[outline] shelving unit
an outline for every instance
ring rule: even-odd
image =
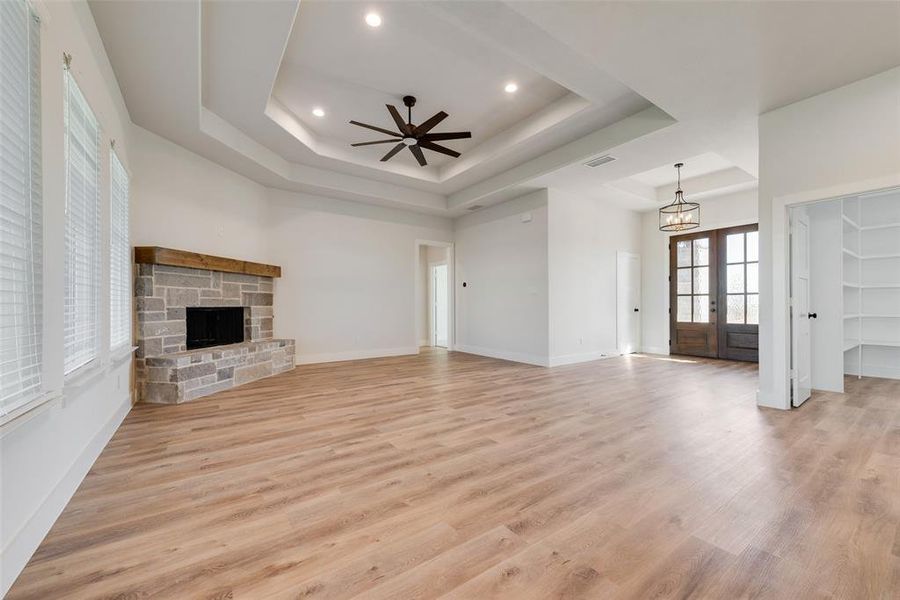
[[[869,194],[842,200],[842,258],[844,353],[844,372],[859,376],[900,377],[900,189],[887,192]]]
[[[860,256],[861,246],[861,231],[858,224],[860,215],[860,202],[858,198],[847,198],[842,201],[843,232],[842,237],[842,277],[844,288],[843,294],[844,332],[844,372],[847,373],[848,353],[852,353],[856,357],[850,356],[849,362],[862,365],[862,342],[861,338],[862,326],[862,290],[861,286],[862,276],[862,268]],[[856,374],[861,378],[861,368]]]

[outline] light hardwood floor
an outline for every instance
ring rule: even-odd
[[[9,598],[370,598],[539,599],[562,598],[897,598],[900,583],[900,381],[847,379],[849,394],[818,394],[799,410],[784,413],[755,407],[756,365],[718,361],[634,356],[548,369],[435,350],[420,356],[309,366],[181,406],[136,405],[10,592]]]

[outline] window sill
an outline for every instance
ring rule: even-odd
[[[8,434],[23,424],[44,412],[56,403],[62,398],[62,394],[58,391],[52,391],[50,392],[45,392],[36,398],[5,415],[0,418],[0,438]]]
[[[137,346],[124,346],[111,350],[108,362],[110,368],[115,368],[119,366],[129,358],[130,358],[137,349]]]

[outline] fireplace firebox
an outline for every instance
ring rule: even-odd
[[[186,307],[186,346],[188,350],[243,342],[245,330],[244,307]]]

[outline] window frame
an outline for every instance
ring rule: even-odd
[[[78,378],[85,372],[99,365],[101,344],[101,256],[101,221],[102,217],[101,194],[102,175],[101,171],[102,155],[100,144],[102,130],[99,121],[70,69],[64,68],[64,137],[65,167],[65,268],[63,336],[63,374],[66,381]],[[88,150],[94,149],[93,194],[83,196],[85,215],[79,215],[81,223],[74,223],[75,212],[72,191],[73,176],[72,172],[73,162],[72,151],[74,141],[81,146],[84,161],[88,159]],[[86,274],[73,272],[74,250],[84,250],[83,245],[89,245],[86,261],[87,280],[80,279]],[[73,101],[83,117],[84,139],[74,138],[73,108]],[[85,331],[91,332],[90,342],[86,345],[78,341]],[[88,168],[78,173],[87,186]],[[88,301],[84,307],[78,293],[86,294]],[[81,224],[86,231],[72,231]],[[73,325],[70,318],[78,319]],[[73,318],[70,311],[77,312]],[[76,339],[70,342],[70,336]]]
[[[17,64],[8,69],[0,65],[6,75],[16,82],[16,75],[24,75],[21,87],[5,86],[10,106],[15,106],[13,95],[17,92],[21,94],[19,106],[21,110],[11,120],[11,129],[25,122],[24,131],[20,131],[23,151],[20,155],[17,148],[4,149],[4,156],[12,149],[11,155],[20,157],[18,166],[22,177],[17,216],[12,186],[8,186],[10,203],[2,211],[7,212],[8,234],[19,234],[21,241],[18,247],[10,243],[8,264],[10,271],[4,281],[17,281],[12,263],[19,262],[20,284],[25,287],[24,299],[12,320],[14,352],[2,360],[15,362],[16,368],[7,375],[16,374],[17,384],[23,387],[17,391],[0,389],[0,426],[33,409],[50,399],[46,392],[46,380],[44,376],[43,235],[42,128],[41,117],[41,19],[27,0],[4,3],[3,10],[11,12],[4,21],[4,28],[9,26],[11,30],[21,24],[18,39],[24,41],[24,47],[17,48],[22,52],[12,55],[12,60],[24,63],[23,73],[15,73]],[[22,339],[29,339],[24,345],[31,348],[26,354],[21,352]],[[23,371],[30,371],[27,385],[23,385]],[[17,292],[13,285],[7,292],[15,299]],[[11,131],[2,137],[8,140],[17,132]],[[8,44],[15,49],[13,37],[9,34]],[[17,232],[13,225],[18,218],[21,225]],[[20,254],[17,261],[15,255],[17,250]]]
[[[130,240],[130,173],[119,157],[114,145],[111,144],[109,166],[110,213],[109,226],[109,351],[114,354],[132,346],[132,295],[132,262]],[[120,279],[116,281],[116,260],[120,261]],[[123,202],[124,206],[117,207],[117,201]],[[116,317],[123,319],[120,323],[116,323]],[[119,327],[123,332],[120,340]],[[124,196],[118,195],[123,189]]]

